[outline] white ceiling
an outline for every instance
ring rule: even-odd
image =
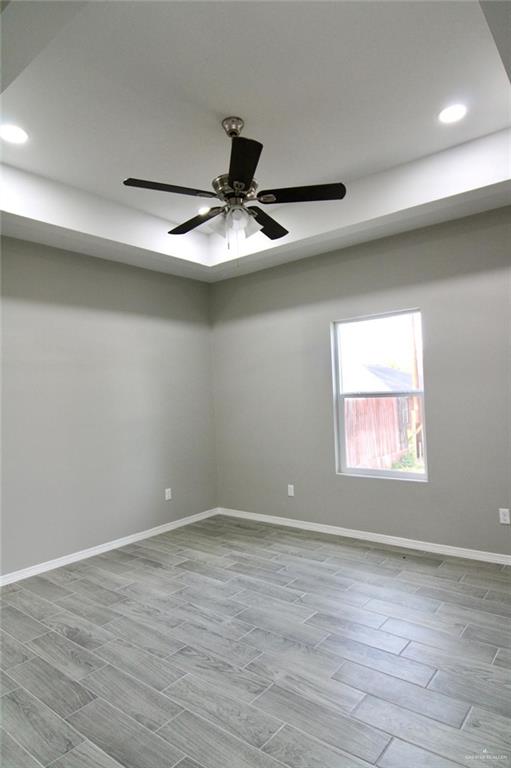
[[[158,2],[138,1],[75,3],[76,8],[26,60],[3,94],[3,120],[23,125],[31,136],[26,146],[3,147],[3,163],[94,195],[153,216],[155,229],[191,217],[198,207],[196,199],[122,187],[123,177],[132,176],[208,189],[211,179],[228,168],[229,143],[219,123],[224,116],[237,113],[247,121],[244,134],[263,142],[264,150],[256,176],[262,188],[343,180],[354,189],[357,181],[501,130],[510,125],[510,85],[479,2]],[[280,207],[274,214],[288,229],[300,219],[300,241],[317,234],[316,219],[326,208],[339,225],[344,210],[342,201]],[[468,117],[459,124],[446,126],[435,119],[445,105],[460,101],[468,105]],[[217,238],[204,230],[196,246],[218,250]],[[12,2],[3,13],[6,28],[21,4]],[[168,254],[183,257],[178,245],[169,242]],[[256,251],[267,247],[259,235],[253,240]],[[200,261],[213,264],[215,259],[205,257]]]

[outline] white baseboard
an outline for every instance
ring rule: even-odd
[[[76,552],[48,561],[0,576],[0,586],[3,586],[76,562],[83,559],[92,557],[110,550],[116,549],[141,540],[194,523],[219,513],[217,509],[211,509],[173,521],[133,534]]]
[[[214,513],[226,516],[268,523],[357,539],[429,552],[444,555],[506,565],[511,565],[511,555],[459,547],[405,538],[360,530],[350,529],[337,526],[243,511],[223,508],[217,508]]]
[[[214,508],[202,512],[86,549],[0,576],[0,587],[31,577],[120,547],[218,515],[262,522],[323,533],[424,551],[439,554],[500,564],[511,565],[511,555],[464,548],[382,534],[299,520],[224,508]]]

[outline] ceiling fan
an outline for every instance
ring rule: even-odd
[[[133,178],[128,178],[123,182],[126,186],[142,188],[206,198],[218,198],[224,205],[201,209],[197,215],[169,231],[169,234],[181,235],[222,214],[225,219],[226,230],[248,230],[255,219],[256,225],[251,232],[259,230],[267,237],[273,240],[286,236],[288,231],[258,206],[250,204],[254,201],[264,204],[335,200],[343,199],[346,193],[346,189],[343,183],[334,183],[257,191],[258,186],[254,177],[263,146],[259,141],[239,136],[245,124],[240,117],[227,117],[222,122],[223,129],[231,139],[231,151],[229,171],[216,177],[212,182],[213,191],[202,190]]]

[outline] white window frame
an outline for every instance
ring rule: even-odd
[[[344,324],[372,320],[382,319],[403,314],[421,313],[421,327],[422,325],[422,314],[420,308],[409,308],[382,313],[360,316],[333,321],[331,325],[331,340],[333,387],[335,454],[335,466],[336,474],[349,477],[364,477],[386,479],[393,479],[416,482],[428,482],[427,448],[425,424],[424,371],[423,372],[423,388],[419,390],[409,390],[393,392],[384,391],[378,392],[342,392],[339,328]],[[346,457],[346,436],[344,415],[345,411],[344,402],[346,398],[399,397],[401,396],[416,396],[421,398],[422,404],[424,456],[424,473],[405,472],[400,470],[364,468],[352,468],[347,466]]]

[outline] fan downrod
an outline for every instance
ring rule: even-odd
[[[231,116],[223,119],[222,121],[222,125],[227,135],[231,138],[239,136],[244,126],[244,121],[241,117]]]

